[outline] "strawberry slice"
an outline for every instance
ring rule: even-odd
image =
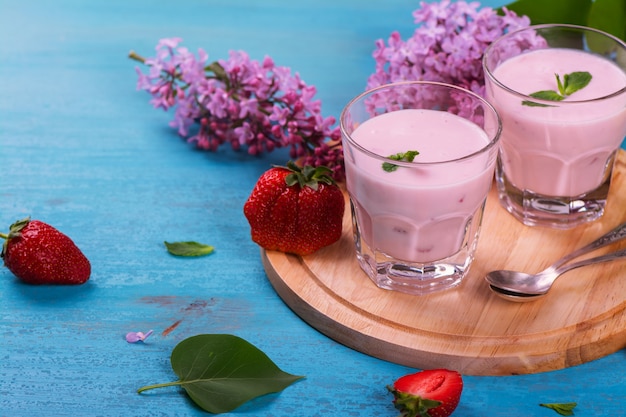
[[[458,405],[463,387],[462,377],[458,372],[444,369],[427,370],[404,376],[395,381],[393,387],[387,386],[388,390],[394,395],[394,406],[401,411],[401,417],[447,417],[451,415]]]

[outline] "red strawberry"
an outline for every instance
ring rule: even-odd
[[[71,239],[53,227],[40,221],[27,218],[18,221],[11,225],[8,235],[0,234],[1,237],[6,239],[3,246],[1,255],[7,268],[16,276],[23,281],[30,284],[82,284],[89,279],[91,268],[89,261]]]
[[[345,205],[343,193],[330,176],[331,170],[325,167],[316,167],[306,166],[301,169],[291,162],[285,167],[274,167],[264,173],[259,179],[244,206],[244,213],[250,224],[252,240],[267,250],[274,250],[301,255],[307,255],[340,239]]]
[[[396,408],[401,411],[401,417],[447,417],[451,415],[459,403],[463,386],[462,377],[458,372],[444,369],[436,369],[434,370],[425,370],[417,373],[404,376],[395,381],[393,387],[387,387],[394,396],[394,403]]]

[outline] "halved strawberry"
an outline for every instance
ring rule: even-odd
[[[427,370],[404,376],[395,381],[393,387],[387,387],[394,396],[394,403],[396,408],[401,411],[401,417],[449,417],[457,407],[460,400],[463,384],[462,377],[458,372],[444,369]]]

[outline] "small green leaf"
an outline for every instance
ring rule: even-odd
[[[560,76],[557,74],[555,74],[556,79],[557,81],[557,85],[560,95],[566,96],[565,92],[568,79],[568,77],[566,74],[564,78],[564,84],[561,80]]]
[[[252,344],[234,335],[222,334],[204,334],[190,337],[180,342],[173,350],[171,356],[172,368],[179,378],[179,381],[147,386],[138,389],[139,393],[150,389],[171,386],[181,386],[198,406],[211,413],[223,413],[231,411],[248,401],[262,395],[279,392],[303,377],[290,374],[283,371],[264,353]]]
[[[559,75],[555,73],[557,84],[560,94],[553,90],[542,90],[529,94],[529,96],[540,99],[551,101],[562,101],[568,96],[588,85],[592,78],[591,74],[588,72],[573,72],[569,74],[565,74],[562,81]],[[544,107],[548,107],[547,105],[525,100],[526,101],[522,101],[522,105]]]
[[[214,252],[214,247],[204,244],[192,241],[176,242],[169,242],[165,241],[164,243],[169,253],[173,255],[185,257],[203,256],[210,254]]]
[[[548,105],[527,100],[523,100],[525,101],[522,101],[522,105],[528,106],[531,107],[553,107]]]
[[[413,162],[414,158],[420,153],[418,151],[410,150],[406,152],[389,155],[387,158],[397,161]],[[387,162],[384,162],[382,165],[383,170],[387,172],[392,172],[398,169],[398,165]]]
[[[545,100],[554,101],[560,101],[564,99],[565,98],[555,91],[551,90],[543,90],[530,94],[531,98],[532,97]]]
[[[588,72],[573,72],[564,76],[564,95],[568,96],[581,89],[588,85],[592,78],[591,74]],[[558,74],[557,77],[558,80]]]
[[[552,101],[560,101],[565,98],[555,91],[551,90],[543,90],[530,94],[529,96],[540,99]],[[524,100],[521,104],[532,107],[550,107],[549,105],[538,103],[532,101]]]
[[[542,403],[538,405],[551,409],[555,411],[559,414],[565,416],[569,416],[574,415],[573,409],[577,406],[577,403],[573,402],[569,403]]]
[[[330,185],[336,184],[332,176],[332,170],[325,166],[317,166],[305,165],[304,167],[300,167],[292,161],[289,161],[286,168],[292,171],[285,178],[286,185],[290,187],[298,184],[300,188],[309,187],[315,191],[318,190],[320,182]],[[279,168],[284,168],[286,167],[273,166]]]

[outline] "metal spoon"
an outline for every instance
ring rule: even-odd
[[[510,300],[517,301],[528,301],[533,300],[547,293],[556,279],[562,274],[570,270],[587,265],[626,258],[626,249],[569,264],[568,262],[582,255],[626,238],[626,223],[624,223],[585,246],[559,259],[546,269],[536,274],[529,274],[515,271],[501,270],[488,273],[485,278],[494,292]]]

